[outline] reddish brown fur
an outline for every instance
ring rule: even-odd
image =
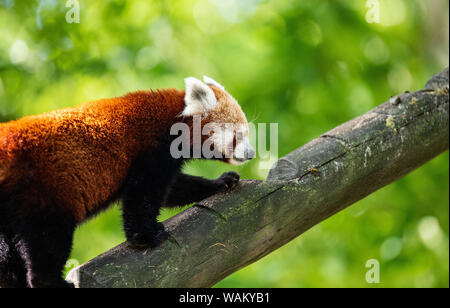
[[[204,123],[213,123],[211,122],[220,123],[225,123],[242,124],[247,125],[247,120],[241,108],[234,98],[229,94],[223,90],[218,88],[214,86],[210,86],[219,102],[218,106],[214,110],[210,110],[204,119]]]
[[[108,203],[122,185],[133,160],[145,150],[158,147],[158,136],[167,133],[174,122],[183,120],[179,116],[184,107],[184,91],[171,89],[156,92],[144,91],[127,94],[122,97],[91,102],[76,107],[59,110],[40,115],[26,117],[16,121],[0,124],[0,194],[6,193],[19,182],[24,184],[26,191],[25,195],[30,194],[36,196],[35,200],[48,200],[48,196],[52,196],[50,204],[55,204],[79,222],[83,221],[90,213],[98,211],[98,207]]]

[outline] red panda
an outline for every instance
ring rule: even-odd
[[[170,152],[170,146],[175,137],[170,134],[171,125],[179,122],[186,123],[192,132],[195,115],[201,117],[202,124],[221,126],[226,123],[240,124],[244,138],[237,139],[235,133],[229,134],[212,133],[202,139],[202,144],[211,139],[215,150],[223,154],[231,147],[233,155],[216,158],[232,164],[242,163],[254,157],[254,152],[248,140],[248,125],[245,115],[236,100],[218,83],[206,76],[203,81],[190,77],[185,80],[186,90],[139,91],[117,98],[89,102],[73,108],[68,108],[0,124],[0,287],[73,287],[60,276],[71,250],[73,235],[76,226],[107,207],[115,200],[122,199],[123,224],[126,237],[131,246],[138,249],[158,246],[168,235],[157,219],[161,207],[170,207],[193,203],[221,191],[234,187],[239,182],[239,175],[229,171],[214,181],[181,173],[183,163],[190,158],[173,158]],[[190,147],[196,147],[191,138]]]

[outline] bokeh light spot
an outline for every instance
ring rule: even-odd
[[[403,246],[402,240],[399,238],[395,237],[391,237],[384,241],[380,248],[380,253],[381,257],[385,260],[390,260],[394,259],[401,253]]]
[[[372,36],[366,40],[363,44],[363,52],[365,56],[368,60],[374,64],[379,65],[385,64],[389,61],[390,57],[390,51],[388,47],[385,43],[380,37],[376,36]]]
[[[29,53],[29,49],[27,45],[24,41],[19,39],[15,41],[12,45],[10,49],[10,53],[9,54],[11,63],[15,65],[20,64],[26,61],[28,57]]]
[[[443,241],[443,233],[440,226],[439,222],[437,218],[432,216],[428,216],[421,219],[418,225],[418,232],[421,239],[424,245],[433,250],[438,249],[441,245]]]

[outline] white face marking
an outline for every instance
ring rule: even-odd
[[[247,125],[241,124],[235,124],[229,123],[227,124],[217,124],[213,125],[214,129],[213,128],[214,133],[210,138],[215,150],[221,154],[223,158],[227,159],[228,162],[235,165],[240,165],[254,158],[255,156],[255,151],[250,143],[248,135],[248,129]]]
[[[217,152],[221,153],[222,157],[227,158],[231,158],[233,155],[233,149],[234,131],[233,124],[227,124],[213,123],[212,126],[214,127],[213,134],[210,138],[214,147]]]
[[[244,163],[254,158],[255,156],[255,151],[251,145],[248,136],[246,137],[239,143],[237,145],[234,152],[233,156],[230,161],[231,163],[235,165],[239,165]]]

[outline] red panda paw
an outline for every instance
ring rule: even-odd
[[[234,172],[227,172],[223,174],[216,180],[219,186],[221,191],[224,191],[229,190],[233,188],[238,184],[240,179],[240,175],[238,173]]]
[[[144,250],[158,247],[162,243],[170,237],[169,233],[165,231],[164,227],[162,223],[158,223],[157,227],[157,231],[150,235],[145,234],[141,233],[135,233],[131,237],[127,239],[130,247],[137,250]]]

